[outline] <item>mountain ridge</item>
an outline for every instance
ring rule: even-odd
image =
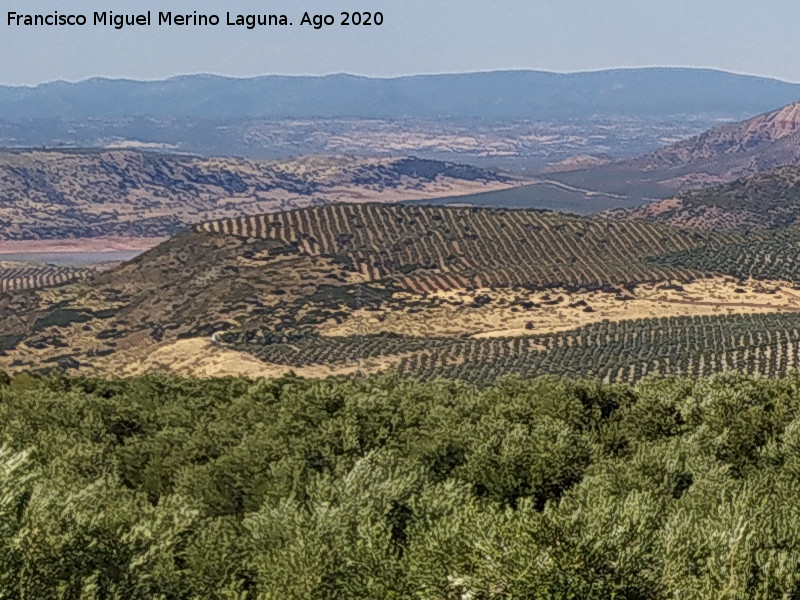
[[[0,86],[0,113],[7,119],[54,117],[58,118],[129,116],[134,115],[242,118],[333,117],[385,118],[389,117],[478,118],[531,118],[622,114],[637,115],[658,115],[697,112],[723,112],[754,113],[800,98],[800,84],[769,78],[708,69],[658,67],[635,69],[616,69],[567,73],[525,70],[485,71],[469,73],[430,74],[380,78],[338,73],[320,76],[271,75],[237,78],[209,74],[183,75],[161,80],[94,78],[77,82],[55,81],[33,86]]]

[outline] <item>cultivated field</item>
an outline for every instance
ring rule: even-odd
[[[5,261],[0,260],[0,293],[48,287],[85,278],[96,272],[96,268],[83,267],[62,266]]]
[[[426,379],[445,377],[485,385],[503,375],[514,374],[529,377],[545,374],[598,378],[607,381],[634,381],[649,375],[706,376],[715,373],[734,370],[761,376],[780,376],[800,366],[800,314],[793,312],[780,314],[753,314],[718,316],[670,317],[599,322],[569,331],[541,335],[463,339],[451,337],[415,337],[389,334],[357,335],[342,337],[299,335],[280,342],[270,338],[268,332],[227,333],[220,340],[226,347],[258,357],[270,365],[285,365],[285,369],[345,365],[368,360],[377,365],[379,359],[402,376]],[[367,363],[363,371],[368,372],[375,370]],[[394,356],[402,357],[396,364],[390,359]]]
[[[372,280],[391,277],[396,285],[408,290],[422,293],[469,288],[518,286],[543,289],[552,287],[589,288],[696,277],[700,272],[678,266],[663,266],[646,261],[648,257],[693,249],[704,243],[704,236],[641,222],[632,223],[580,218],[547,212],[497,209],[476,209],[409,206],[380,206],[371,205],[337,205],[205,223],[197,231],[256,239],[267,239],[294,245],[305,255],[335,255]]]
[[[537,211],[365,204],[321,206],[244,218],[212,221],[177,236],[128,263],[84,281],[49,288],[0,294],[0,364],[11,371],[56,367],[85,374],[137,374],[151,371],[201,375],[275,375],[291,370],[314,378],[391,370],[413,377],[458,376],[483,385],[506,373],[583,375],[615,381],[637,379],[649,373],[702,375],[731,368],[772,376],[792,368],[796,360],[795,320],[800,318],[800,291],[795,290],[794,262],[774,260],[793,230],[715,233],[686,230],[645,222],[622,222]],[[738,248],[760,258],[746,261],[725,250]]]

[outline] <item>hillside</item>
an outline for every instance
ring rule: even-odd
[[[30,151],[0,152],[0,241],[125,236],[139,238],[166,237],[200,221],[280,210],[338,201],[390,201],[441,196],[510,187],[515,181],[508,176],[467,166],[412,158],[303,157],[287,161],[260,161],[232,158],[208,158],[150,153],[130,150],[98,151]]]
[[[728,124],[710,130],[700,135],[634,159],[628,164],[649,171],[685,169],[686,173],[676,173],[675,177],[662,181],[663,185],[676,185],[680,187],[696,187],[729,181],[797,162],[800,158],[800,103],[795,103],[738,123]]]
[[[648,219],[677,226],[712,230],[738,228],[747,229],[767,229],[787,227],[797,225],[800,217],[800,165],[791,165],[719,185],[680,193],[676,197],[633,209],[616,211],[609,213],[616,218],[631,219]]]
[[[591,169],[552,175],[561,181],[582,187],[626,194],[664,198],[678,192],[727,183],[800,162],[800,103],[797,102],[741,122],[720,125],[701,134],[640,156]]]
[[[0,295],[0,367],[14,370],[59,367],[85,373],[117,375],[154,371],[209,375],[240,374],[280,374],[289,369],[314,377],[391,369],[413,377],[457,376],[485,384],[506,373],[564,373],[627,381],[649,373],[703,374],[740,366],[756,373],[780,375],[797,362],[798,343],[790,332],[800,327],[800,295],[792,289],[800,277],[795,261],[773,262],[776,245],[790,253],[800,233],[788,229],[783,240],[766,231],[758,240],[743,233],[709,234],[650,223],[583,218],[547,212],[370,204],[324,206],[204,223],[112,270],[80,282],[44,289]],[[700,326],[713,331],[697,342]]]

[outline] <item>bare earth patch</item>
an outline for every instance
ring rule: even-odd
[[[309,378],[322,378],[360,373],[367,374],[383,371],[397,364],[410,353],[405,353],[376,359],[336,364],[325,364],[297,367],[264,362],[246,353],[219,346],[207,339],[193,338],[164,344],[153,351],[144,359],[133,363],[125,369],[124,376],[130,376],[155,372],[204,377],[244,376],[251,377],[279,377],[291,371],[299,376]]]
[[[600,291],[572,292],[557,289],[539,292],[520,290],[482,290],[441,292],[425,296],[407,293],[397,294],[392,298],[406,308],[353,311],[348,318],[340,322],[331,320],[318,327],[322,335],[340,336],[386,332],[420,336],[445,336],[470,335],[474,337],[502,337],[550,333],[569,330],[599,321],[660,317],[743,314],[800,311],[800,293],[793,291],[788,283],[773,281],[754,281],[740,282],[728,277],[716,277],[685,284],[663,283],[637,286],[632,292],[613,293]]]

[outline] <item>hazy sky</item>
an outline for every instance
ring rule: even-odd
[[[184,73],[207,72],[237,76],[265,74],[319,74],[345,72],[376,76],[499,69],[536,69],[566,71],[653,65],[702,66],[800,81],[800,34],[800,3],[795,0],[748,1],[736,0],[193,0],[0,0],[0,51],[3,57],[0,82],[8,84],[31,84],[58,79],[77,80],[95,76],[156,79]],[[119,12],[167,11],[217,13],[261,13],[287,14],[294,27],[249,30],[223,26],[212,28],[132,28],[121,31],[99,28],[28,28],[7,26],[7,12],[32,13],[87,13],[110,9]],[[332,27],[319,31],[298,26],[304,11],[335,14],[353,8],[380,10],[385,18],[381,28]]]

